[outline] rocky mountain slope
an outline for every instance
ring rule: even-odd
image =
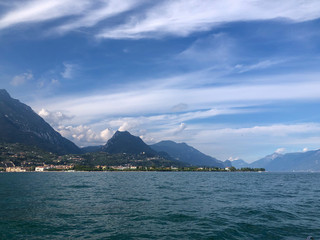
[[[82,151],[72,142],[63,137],[57,132],[37,114],[28,106],[15,99],[11,98],[11,97],[6,90],[0,89],[0,142],[7,143],[20,143],[28,145],[36,146],[45,150],[59,154],[79,153]]]

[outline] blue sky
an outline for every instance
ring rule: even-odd
[[[158,1],[136,0],[79,0],[75,2],[70,0],[18,0],[10,1],[0,0],[0,70],[1,88],[7,89],[12,96],[28,104],[64,136],[81,146],[104,144],[116,130],[127,130],[140,137],[149,144],[168,139],[189,144],[205,153],[222,160],[241,158],[251,162],[273,152],[292,152],[318,149],[320,145],[320,54],[320,2],[311,0],[284,0],[280,1],[246,0],[183,0]]]

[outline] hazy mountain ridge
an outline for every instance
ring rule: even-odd
[[[320,171],[320,149],[316,150],[304,152],[300,152],[283,154],[279,154],[275,153],[252,163],[250,166],[259,167],[264,167],[268,171],[286,171],[284,172],[291,171]]]
[[[255,168],[264,168],[268,171],[277,172],[290,172],[294,171],[299,172],[320,171],[320,149],[318,150],[314,150],[305,152],[285,153],[287,154],[274,153],[266,156],[258,160],[251,163],[248,163],[243,160],[238,160],[232,161],[232,165],[238,168],[246,167]]]
[[[100,146],[90,146],[82,147],[81,150],[83,153],[89,153],[102,151],[102,149],[103,145],[98,145]]]
[[[237,168],[243,168],[248,167],[251,165],[242,159],[238,159],[236,160],[231,161],[232,166],[236,167]]]
[[[151,145],[151,149],[152,148],[157,151],[161,151],[166,152],[172,157],[178,161],[186,162],[187,163],[194,166],[206,166],[224,168],[227,166],[221,161],[217,160],[217,159],[204,154],[198,150],[190,146],[185,143],[178,143],[171,141],[161,141],[161,142]]]
[[[271,163],[271,165],[275,163],[274,161],[278,161],[283,155],[284,154],[277,153],[273,153],[271,154],[266,156],[249,164],[250,167],[256,167],[265,166],[265,167],[270,165]]]

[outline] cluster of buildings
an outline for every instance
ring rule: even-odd
[[[137,166],[133,166],[129,164],[125,164],[124,166],[120,165],[121,166],[109,166],[109,168],[116,170],[136,170],[137,168]],[[107,168],[107,166],[103,166],[105,167],[106,170]],[[105,169],[103,168],[102,168],[103,170]]]
[[[13,166],[15,167],[8,167],[5,169],[7,173],[8,172],[25,172],[29,169],[22,167],[17,167]]]
[[[74,165],[42,165],[44,166],[28,167],[12,166],[4,168],[1,170],[8,172],[28,172],[33,171],[37,172],[54,171],[69,171],[73,169],[74,167]],[[108,166],[104,165],[105,166],[99,165],[95,166],[96,169],[106,170],[110,169],[117,170],[136,170],[137,168],[137,166],[133,166],[129,164],[125,164],[127,165],[112,166]]]
[[[29,172],[31,171],[40,172],[53,170],[62,171],[66,171],[70,170],[75,166],[71,165],[44,165],[42,166],[30,167],[26,167],[14,166],[3,168],[6,172]]]
[[[35,171],[37,172],[41,172],[51,170],[56,170],[61,171],[66,170],[70,170],[75,166],[71,165],[45,165],[43,166],[39,166],[35,167]]]

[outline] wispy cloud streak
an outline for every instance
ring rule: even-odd
[[[66,17],[73,17],[70,19],[66,19],[63,24],[59,23],[54,29],[53,32],[63,33],[83,27],[92,27],[101,21],[129,10],[133,8],[144,0],[126,0],[122,1],[108,0],[96,0],[92,1],[88,0],[79,0],[75,2],[71,0],[33,0],[31,1],[20,2],[19,4],[12,4],[12,8],[0,18],[0,29],[7,28],[18,24],[37,23],[59,19]]]
[[[71,21],[60,26],[55,29],[57,32],[64,33],[70,31],[75,30],[82,27],[91,27],[108,18],[112,17],[129,10],[140,4],[141,1],[133,0],[120,1],[112,0],[105,0],[107,1],[102,1],[101,5],[99,8],[95,8],[89,11],[86,11],[80,18],[74,19]]]
[[[298,0],[269,1],[257,0],[204,0],[200,1],[192,0],[166,0],[151,4],[149,3],[137,11],[132,11],[122,20],[126,23],[115,26],[110,25],[107,29],[99,25],[98,33],[94,32],[93,34],[100,38],[125,39],[157,38],[169,35],[180,36],[187,36],[195,32],[204,31],[208,31],[214,27],[227,22],[277,19],[287,19],[298,22],[320,18],[320,6],[317,0],[302,1]],[[104,20],[114,16],[122,16],[121,14],[135,8],[146,1],[142,0],[125,0],[121,1],[109,0],[79,0],[75,2],[70,0],[30,0],[12,4],[0,19],[0,29],[4,29],[18,24],[37,23],[58,19],[62,20],[51,25],[53,32],[64,33],[83,27],[89,28],[97,26],[97,24]]]
[[[92,116],[93,118],[99,115],[118,116],[147,114],[162,113],[170,112],[173,106],[187,99],[186,103],[192,111],[199,109],[211,108],[214,104],[223,104],[244,102],[248,103],[270,101],[320,99],[320,83],[315,81],[305,82],[298,82],[274,84],[236,85],[217,87],[201,87],[189,89],[176,89],[172,88],[162,89],[155,89],[133,90],[123,91],[123,88],[117,93],[96,94],[91,96],[76,96],[54,99],[46,101],[47,108],[52,109],[65,109],[73,115],[80,116]]]
[[[103,31],[97,36],[103,38],[111,38],[118,39],[122,38],[133,39],[162,37],[164,35],[188,36],[194,32],[205,31],[223,23],[239,21],[264,20],[268,20],[278,18],[283,18],[298,22],[319,18],[320,4],[316,1],[283,0],[285,1],[241,0],[236,1],[230,0],[217,1],[209,0],[198,1],[194,0],[177,0],[175,1],[165,1],[152,8],[147,10],[145,13],[135,17],[125,24],[111,30],[109,29]]]
[[[20,3],[17,7],[10,11],[1,18],[0,19],[0,29],[7,28],[16,24],[33,23],[41,22],[59,18],[67,16],[80,14],[82,12],[90,5],[90,1],[86,0],[79,0],[75,5],[74,1],[68,0],[49,0],[45,1],[37,0]]]

